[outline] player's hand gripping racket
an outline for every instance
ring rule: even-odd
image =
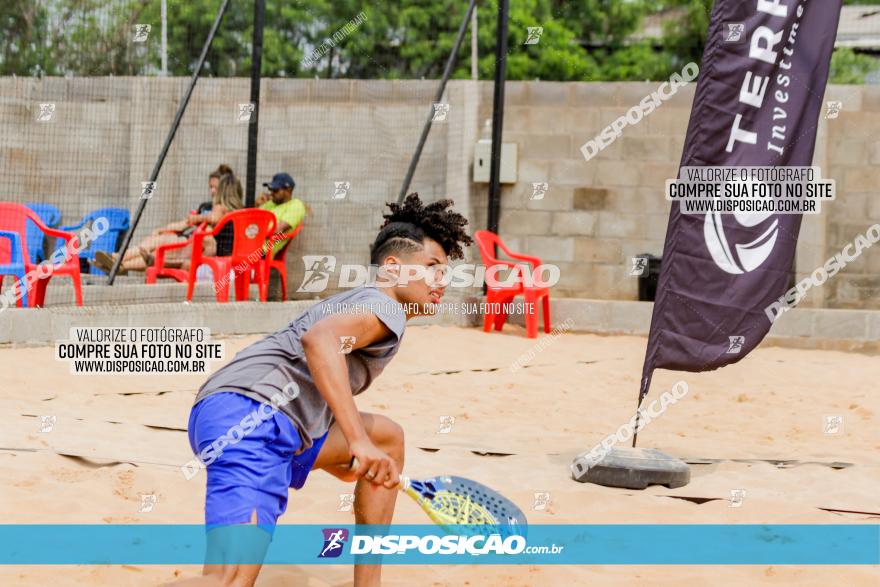
[[[505,528],[502,534],[523,533],[527,525],[527,520],[522,511],[512,502],[497,492],[481,484],[469,479],[452,476],[440,476],[422,480],[414,480],[401,474],[399,484],[397,488],[415,500],[433,521],[443,527],[463,525],[488,526],[499,526]],[[359,465],[357,459],[352,459],[350,468],[355,471]],[[462,529],[454,529],[459,534]]]

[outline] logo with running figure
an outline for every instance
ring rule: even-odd
[[[543,27],[527,27],[527,38],[523,45],[531,45],[538,44],[542,35],[544,30]]]
[[[156,181],[141,182],[142,190],[140,198],[146,200],[151,199],[155,194],[157,183]]]
[[[729,346],[727,354],[740,354],[741,350],[742,350],[745,343],[745,336],[729,336]]]
[[[302,283],[297,291],[302,292],[316,293],[324,291],[327,287],[330,277],[336,266],[336,257],[331,255],[304,255],[303,260],[305,267],[305,271]]]
[[[351,181],[334,181],[334,190],[333,199],[345,199],[349,194],[351,187]]]
[[[148,513],[152,512],[157,503],[158,499],[157,495],[150,493],[152,494],[140,494],[141,503],[138,509],[138,513]]]
[[[322,530],[324,538],[323,547],[317,558],[336,558],[340,556],[344,549],[344,545],[347,541],[349,537],[349,530],[342,528],[326,528]]]
[[[630,276],[642,276],[647,268],[647,258],[643,257],[632,257],[631,260],[632,265],[630,271]]]
[[[254,122],[256,117],[254,115],[256,111],[255,104],[253,103],[239,103],[235,121],[237,123],[247,123]]]
[[[447,118],[450,108],[450,104],[442,103],[433,103],[433,109],[432,122],[445,122]]]
[[[746,492],[744,489],[731,489],[728,507],[742,507]]]
[[[356,342],[356,337],[352,336],[340,336],[340,345],[339,354],[350,354],[352,351]]]
[[[354,494],[349,493],[347,494],[339,494],[340,502],[337,511],[344,512],[348,512],[352,511],[355,497]]]
[[[52,431],[57,421],[57,418],[54,414],[49,416],[40,416],[40,433],[48,433]]]
[[[133,42],[138,43],[142,43],[146,42],[148,38],[151,31],[151,24],[136,24],[133,26],[134,30]]]
[[[744,23],[726,23],[727,27],[725,32],[725,36],[724,40],[729,43],[738,42],[742,39],[744,33],[745,25]]]
[[[549,183],[545,182],[532,182],[533,192],[529,200],[542,200],[546,194],[549,189]]]
[[[38,111],[36,118],[37,122],[49,122],[53,121],[53,118],[56,111],[56,103],[41,103],[37,105],[39,106]]]
[[[843,425],[843,416],[839,415],[833,415],[829,416],[825,416],[824,426],[823,430],[825,434],[838,434],[842,431]]]

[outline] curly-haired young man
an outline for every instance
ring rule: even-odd
[[[286,509],[289,487],[302,488],[311,469],[322,469],[346,481],[355,481],[355,515],[357,524],[390,524],[404,455],[403,429],[386,416],[359,412],[352,397],[364,391],[397,353],[407,321],[415,315],[432,313],[443,296],[445,286],[440,278],[448,260],[463,257],[462,246],[473,242],[465,231],[467,219],[450,209],[451,199],[423,205],[417,194],[410,194],[402,204],[389,204],[390,210],[371,248],[371,263],[388,276],[396,276],[405,268],[419,277],[399,280],[391,287],[362,286],[334,295],[316,304],[284,328],[244,349],[202,385],[192,409],[188,428],[191,447],[207,466],[206,525],[257,524],[266,530],[260,552],[264,554],[277,519]],[[261,564],[236,564],[234,550],[242,546],[208,531],[209,552],[223,559],[206,561],[202,578],[182,582],[191,585],[254,585]],[[358,587],[379,585],[380,565],[354,565],[354,584]],[[359,465],[354,472],[349,468],[356,458]]]

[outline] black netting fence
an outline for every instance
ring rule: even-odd
[[[71,259],[55,268],[48,289],[30,291],[30,304],[75,305],[77,271],[84,305],[184,300],[194,232],[204,221],[215,226],[224,213],[246,207],[248,132],[257,123],[256,195],[260,202],[270,198],[262,185],[283,172],[296,183],[290,196],[302,205],[285,205],[285,218],[302,219],[302,229],[284,252],[289,298],[314,296],[301,285],[313,263],[364,264],[387,202],[395,200],[427,116],[437,114],[411,185],[427,202],[451,196],[475,229],[486,227],[487,184],[473,179],[475,145],[487,138],[486,119],[491,116],[496,2],[478,2],[479,33],[472,48],[469,33],[459,52],[451,81],[436,107],[434,94],[468,2],[437,3],[267,0],[259,120],[251,100],[251,44],[254,2],[231,0],[155,183],[148,182],[223,0],[11,0],[0,5],[0,253],[4,293],[12,292],[12,281],[35,270],[42,259],[64,260],[64,234],[101,233]],[[537,82],[509,84],[504,141],[519,146],[518,177],[504,187],[502,229],[509,226],[514,247],[531,250],[561,265],[565,295],[625,298],[630,290],[612,285],[629,281],[619,270],[633,253],[662,252],[663,210],[650,207],[641,233],[629,236],[624,216],[652,180],[669,176],[660,163],[675,167],[686,122],[686,110],[659,114],[596,161],[585,164],[577,147],[657,86],[624,90],[612,81],[663,80],[701,54],[711,1],[618,2],[614,11],[575,3],[513,4],[507,78]],[[842,16],[830,82],[861,84],[876,82],[880,11],[847,5]],[[851,136],[874,103],[854,95],[840,103],[840,123],[828,122],[829,146]],[[200,269],[193,300],[216,300],[217,269]],[[601,168],[606,156],[645,166],[631,182]],[[832,237],[839,226],[855,227],[852,211],[841,204],[830,216]],[[202,254],[221,256],[232,244],[225,236],[206,239]],[[557,191],[564,204],[532,202],[537,186]],[[131,239],[113,286],[106,283],[128,232]],[[828,158],[844,174],[849,162]],[[146,197],[144,212],[135,228],[136,211]],[[859,166],[877,159],[867,150]],[[580,82],[608,81],[602,88]],[[654,155],[672,152],[663,162]]]
[[[161,75],[160,26],[143,23],[156,3],[120,2],[84,5],[62,26],[102,31],[109,47],[116,36],[125,35],[129,42],[105,56],[125,64],[112,67],[135,75],[72,75],[70,69],[101,72],[97,56],[104,41],[65,39],[71,46],[63,64],[49,65],[45,54],[28,70],[36,75],[0,77],[3,168],[0,174],[0,230],[18,233],[21,239],[0,238],[2,261],[24,260],[20,273],[35,272],[41,259],[57,262],[46,292],[30,291],[30,304],[77,304],[76,280],[82,282],[84,305],[183,300],[193,255],[193,234],[216,226],[228,211],[247,209],[245,192],[249,128],[259,123],[257,168],[255,173],[257,207],[267,200],[276,212],[276,223],[291,233],[301,218],[302,229],[283,252],[290,298],[315,296],[315,291],[298,291],[309,259],[328,258],[328,267],[369,263],[369,249],[388,201],[395,201],[423,125],[430,112],[438,81],[263,78],[258,122],[250,99],[251,79],[243,77],[200,77],[155,182],[149,178],[191,79]],[[456,192],[457,207],[467,215],[471,204],[463,146],[476,115],[477,87],[470,82],[453,84],[444,96],[453,114],[437,118],[410,188],[429,202]],[[198,270],[195,300],[214,300],[223,277],[206,264]],[[231,255],[233,225],[227,225],[221,236],[204,238],[201,249],[204,256]],[[197,57],[205,38],[200,29],[191,33],[189,58],[171,57],[168,67],[172,73]],[[83,236],[79,259],[65,258],[65,239],[56,231]],[[328,47],[309,43],[303,62],[320,64]],[[336,36],[338,44],[364,23],[355,12]],[[294,183],[284,181],[276,202],[265,184],[278,174],[286,174]],[[240,12],[228,14],[220,28],[226,32],[242,17]],[[49,34],[46,52],[55,55],[64,45]],[[108,276],[118,256],[123,257],[112,287]],[[228,52],[219,35],[210,56]],[[13,272],[5,277],[4,291],[12,295]],[[205,74],[218,69],[216,58],[207,62]],[[120,250],[128,231],[133,231],[126,253]],[[137,209],[145,198],[144,213],[135,227]],[[45,23],[51,32],[63,24],[58,20]],[[72,55],[89,55],[78,68]],[[325,291],[333,291],[338,284],[332,280]]]

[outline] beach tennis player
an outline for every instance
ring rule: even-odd
[[[465,231],[467,219],[451,209],[451,199],[423,205],[417,194],[410,194],[403,204],[393,204],[371,248],[371,264],[379,267],[380,277],[372,284],[353,288],[318,302],[284,328],[242,350],[201,386],[190,415],[188,429],[192,449],[207,467],[205,522],[209,526],[258,524],[252,534],[264,554],[279,516],[286,511],[289,488],[302,489],[311,470],[323,469],[345,481],[356,481],[354,510],[357,524],[389,524],[392,518],[404,456],[403,429],[386,416],[359,412],[352,397],[364,391],[397,353],[408,318],[434,312],[444,293],[442,275],[448,260],[463,257],[462,246],[473,242]],[[202,577],[182,581],[177,585],[253,585],[262,564],[236,564],[234,549],[241,548],[240,540],[224,540],[221,529],[208,529],[208,553],[223,552],[223,562],[207,559]],[[354,585],[358,587],[380,585],[380,565],[354,565]],[[409,280],[395,279],[404,269],[413,275]],[[228,434],[237,425],[242,434]],[[223,446],[215,442],[225,435]]]

